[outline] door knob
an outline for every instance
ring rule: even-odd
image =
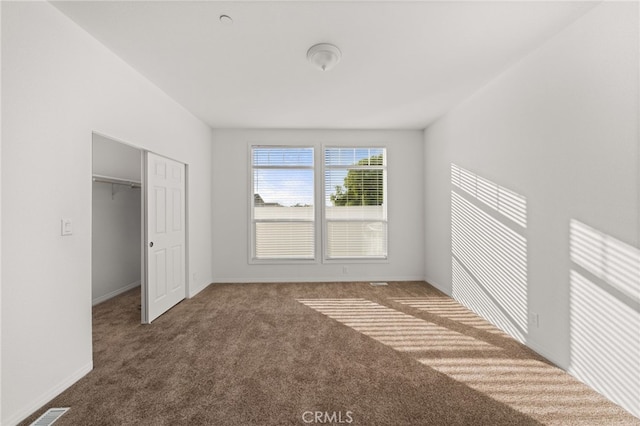
[[[149,245],[151,247],[153,247],[154,243],[152,242],[150,242]]]

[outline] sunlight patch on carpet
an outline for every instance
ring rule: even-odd
[[[443,297],[407,297],[403,298],[393,298],[392,300],[403,305],[407,305],[420,311],[426,312],[437,315],[441,317],[491,333],[506,336],[506,334],[488,321],[484,319],[451,298]]]
[[[488,343],[385,306],[363,299],[298,299],[299,302],[357,331],[399,351],[406,352],[441,351],[498,351],[502,349]]]
[[[614,420],[619,414],[619,410],[604,398],[560,369],[535,359],[521,359],[500,357],[474,358],[420,358],[418,361],[468,386],[533,417],[542,415],[572,424],[608,424],[607,419]]]
[[[418,362],[545,424],[614,424],[620,413],[620,408],[612,404],[604,398],[560,369],[537,359],[510,355],[505,349],[437,324],[362,298],[339,299],[296,299],[300,303],[373,339],[398,351],[408,354]],[[419,298],[394,298],[395,302],[434,314],[441,318],[454,321],[490,333],[497,338],[502,337],[511,338],[454,301],[448,302],[443,299]]]

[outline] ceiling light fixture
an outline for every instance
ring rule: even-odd
[[[307,58],[311,64],[323,71],[327,71],[333,68],[341,59],[341,51],[334,45],[326,43],[321,43],[313,46],[307,51]]]

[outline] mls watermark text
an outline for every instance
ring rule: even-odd
[[[304,411],[302,414],[302,419],[305,424],[351,424],[354,420],[352,411]]]

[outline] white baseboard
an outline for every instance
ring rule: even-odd
[[[452,297],[452,296],[449,291],[442,286],[434,280],[429,279],[429,277],[425,276],[424,279],[424,281],[438,290],[446,294],[450,297]]]
[[[280,278],[276,277],[271,277],[267,278],[263,277],[258,278],[252,277],[243,278],[233,277],[226,278],[222,277],[215,278],[212,283],[228,283],[232,284],[239,283],[310,283],[319,282],[317,283],[329,282],[358,282],[381,281],[424,281],[424,276],[412,276],[390,277],[378,276],[364,277],[346,276],[344,277],[334,277],[330,278],[326,277],[299,277],[295,278],[289,277],[284,277]]]
[[[68,388],[87,374],[93,369],[93,364],[91,360],[90,362],[66,378],[60,383],[44,393],[39,397],[35,398],[32,403],[20,410],[0,423],[6,426],[12,426],[16,425],[35,412]]]
[[[523,344],[535,352],[551,362],[556,366],[569,374],[568,366],[563,363],[559,362],[556,356],[541,346],[536,342],[528,338]]]
[[[141,285],[141,281],[139,280],[129,284],[121,288],[115,290],[109,293],[99,297],[92,300],[92,305],[94,306],[105,301],[125,292],[137,287]]]
[[[195,296],[211,284],[209,283],[205,283],[207,284],[202,284],[197,287],[193,288],[190,285],[188,293],[187,298],[191,298]]]

